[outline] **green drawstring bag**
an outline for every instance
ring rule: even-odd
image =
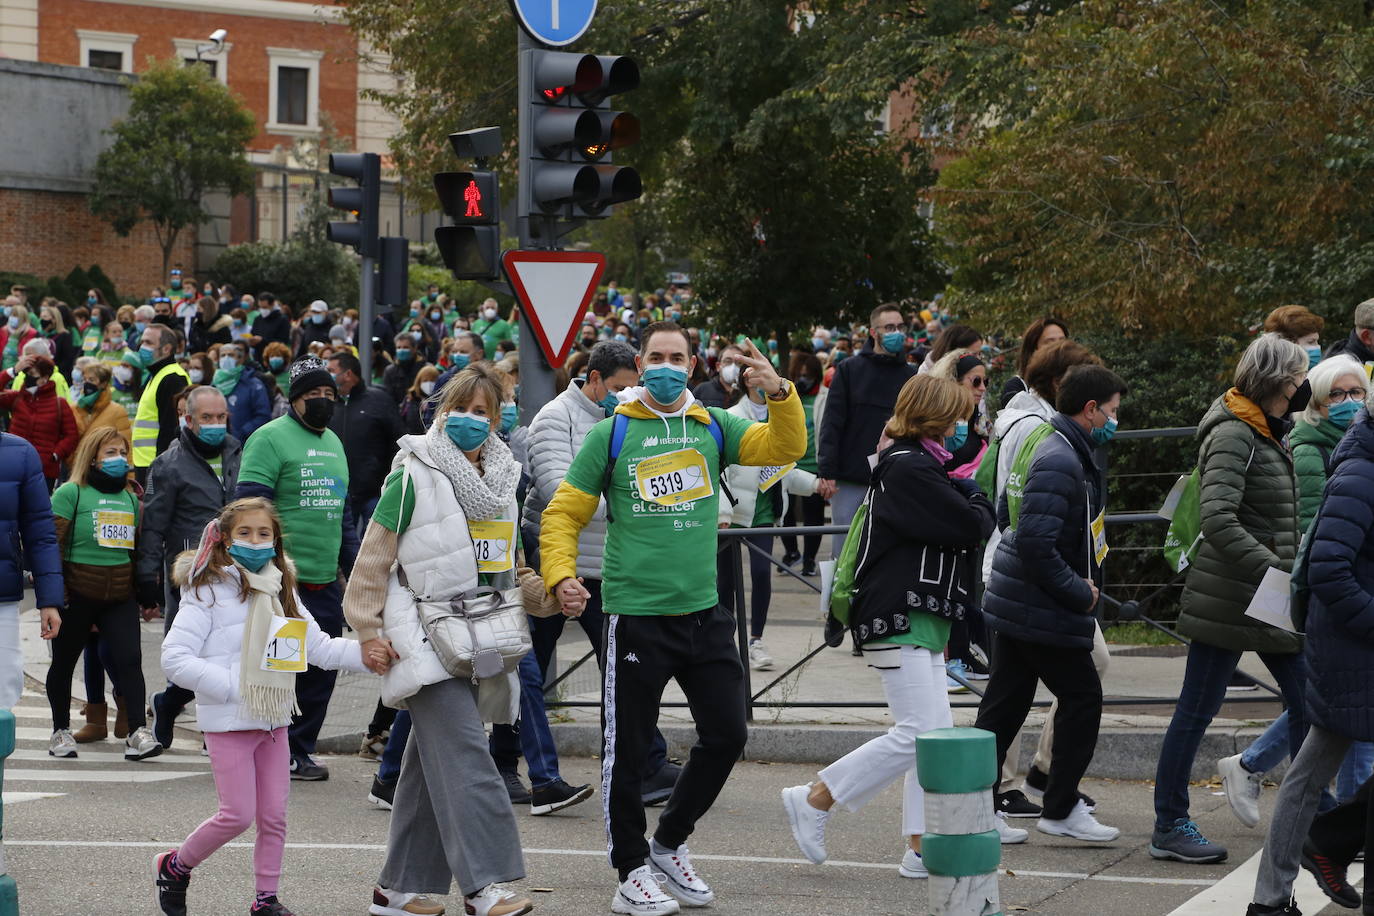
[[[1181,572],[1192,563],[1202,539],[1200,511],[1200,470],[1196,468],[1185,478],[1181,478],[1177,501],[1173,507],[1171,519],[1163,547],[1164,556],[1171,570],[1175,573]],[[1173,502],[1171,493],[1169,502]]]
[[[851,604],[854,596],[854,586],[860,540],[868,518],[871,490],[856,511],[836,564],[829,605],[831,616],[846,628],[849,624]]]

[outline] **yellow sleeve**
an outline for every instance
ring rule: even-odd
[[[542,573],[546,588],[551,592],[563,580],[576,577],[579,534],[595,515],[600,499],[599,494],[589,494],[570,484],[565,479],[559,486],[541,518],[540,541],[540,553]]]
[[[740,443],[739,464],[751,466],[768,466],[781,465],[801,459],[805,454],[807,442],[804,409],[795,385],[792,385],[788,397],[782,401],[767,400],[768,423],[753,423],[745,432]]]

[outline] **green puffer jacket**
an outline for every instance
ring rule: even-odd
[[[1199,425],[1201,485],[1200,503],[1203,538],[1184,585],[1178,631],[1184,635],[1227,650],[1293,653],[1300,651],[1302,638],[1245,616],[1245,611],[1267,569],[1273,566],[1290,571],[1299,544],[1297,490],[1292,461],[1285,447],[1271,436],[1261,409],[1233,389],[1214,402]]]
[[[1299,494],[1299,531],[1305,533],[1315,516],[1320,505],[1327,476],[1327,461],[1346,431],[1328,419],[1313,427],[1302,420],[1297,421],[1289,438],[1292,449]]]

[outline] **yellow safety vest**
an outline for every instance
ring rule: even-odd
[[[177,374],[181,375],[189,386],[190,380],[188,373],[175,360],[162,369],[149,381],[140,398],[133,426],[133,465],[137,468],[149,467],[157,456],[157,444],[160,427],[157,402],[157,391],[162,381],[170,375]]]

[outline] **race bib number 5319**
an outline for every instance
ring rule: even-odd
[[[677,506],[710,496],[713,492],[705,457],[696,449],[683,449],[642,460],[635,468],[636,486],[641,499],[666,506]]]

